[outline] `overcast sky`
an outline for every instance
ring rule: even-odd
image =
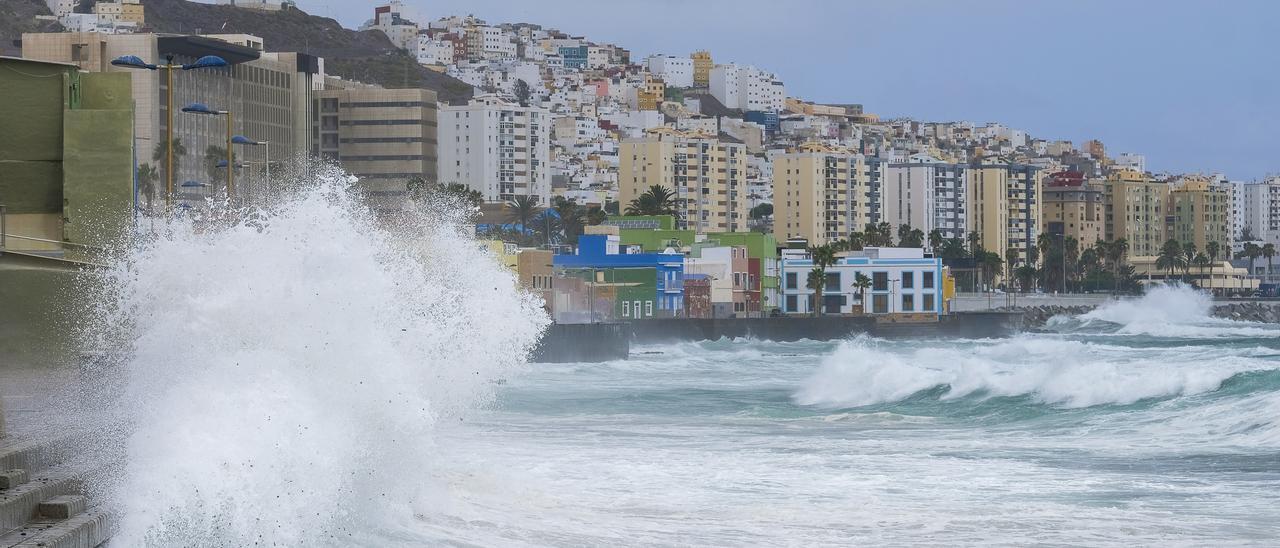
[[[750,63],[780,74],[790,95],[818,101],[859,103],[883,117],[907,116],[925,120],[997,121],[1047,139],[1101,139],[1111,154],[1126,151],[1146,154],[1150,171],[1222,172],[1234,179],[1252,179],[1280,171],[1280,0],[651,0],[644,2],[604,0],[405,0],[429,21],[445,15],[472,13],[491,22],[531,22],[629,48],[635,59],[651,53],[685,54],[698,49],[710,49],[716,62]],[[375,2],[347,0],[297,0],[303,10],[336,18],[352,29],[370,17]]]

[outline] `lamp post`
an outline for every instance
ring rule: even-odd
[[[228,167],[227,171],[226,186],[227,197],[229,201],[234,200],[234,186],[233,159],[232,150],[233,138],[232,131],[234,119],[233,114],[227,110],[215,110],[202,103],[193,103],[182,109],[182,111],[187,113],[220,116],[225,116],[226,124],[226,150]]]
[[[235,144],[251,146],[263,146],[265,151],[265,174],[267,186],[270,187],[270,172],[269,141],[257,141],[241,135],[236,135],[231,138],[231,142]]]
[[[165,70],[167,79],[166,140],[166,207],[171,206],[173,190],[173,137],[174,133],[173,116],[173,98],[174,94],[173,79],[173,69],[188,70],[225,67],[230,64],[221,57],[211,55],[201,57],[192,63],[186,64],[173,64],[174,56],[170,53],[166,58],[166,64],[160,65],[147,63],[137,56],[131,55],[122,56],[112,60],[110,65],[126,68],[152,70]]]

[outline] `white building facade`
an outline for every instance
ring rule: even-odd
[[[902,314],[942,316],[946,309],[944,298],[944,271],[941,259],[926,256],[921,248],[873,248],[838,257],[835,264],[826,268],[826,278],[822,290],[822,313],[830,315],[845,314],[864,314],[877,315]],[[781,309],[785,314],[813,314],[815,289],[808,286],[808,274],[814,267],[811,257],[805,250],[784,249],[781,258]],[[872,284],[864,290],[857,286],[858,274],[865,276]]]
[[[549,160],[551,121],[550,112],[537,106],[522,107],[491,94],[474,97],[467,105],[441,105],[439,113],[439,179],[441,183],[460,183],[483,194],[486,201],[506,201],[520,195],[535,196],[540,205],[549,205],[551,193]]]
[[[646,63],[649,72],[662,78],[666,85],[672,87],[688,88],[694,86],[694,70],[693,59],[686,57],[682,58],[668,55],[654,55],[647,58]]]

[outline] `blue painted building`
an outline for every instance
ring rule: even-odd
[[[684,272],[684,255],[679,253],[627,253],[621,248],[619,236],[594,234],[579,236],[577,255],[554,255],[553,267],[558,270],[574,270],[655,269],[654,300],[660,315],[668,316],[678,314],[683,308]],[[599,278],[615,279],[615,276],[600,276]],[[638,246],[631,249],[639,250]]]
[[[777,133],[780,129],[780,120],[778,112],[760,111],[747,111],[744,116],[745,121],[750,122],[757,123],[763,126],[768,133]]]
[[[563,60],[564,67],[568,68],[585,69],[588,64],[588,46],[583,45],[575,47],[560,47],[559,52]]]
[[[919,248],[869,248],[837,258],[836,264],[826,268],[822,310],[824,314],[868,314],[875,315],[904,314],[941,316],[947,308],[945,302],[948,272],[944,268],[940,258],[928,257]],[[814,265],[806,250],[784,250],[781,262],[781,311],[790,314],[812,314],[814,290],[808,286],[808,276]],[[857,274],[863,274],[872,284],[864,290],[856,286]]]

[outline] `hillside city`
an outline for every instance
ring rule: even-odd
[[[374,207],[389,217],[426,195],[445,194],[475,207],[474,232],[561,323],[660,317],[745,317],[796,314],[870,314],[922,322],[944,315],[958,292],[1138,292],[1146,284],[1180,280],[1221,295],[1274,294],[1278,279],[1270,267],[1280,238],[1280,176],[1242,182],[1217,174],[1161,173],[1141,153],[1109,151],[1102,141],[1073,142],[1042,137],[998,123],[882,118],[860,104],[823,104],[787,93],[785,75],[707,50],[635,55],[627,48],[531,23],[490,22],[468,15],[428,17],[397,1],[372,7],[359,36],[377,32],[390,49],[364,63],[341,62],[305,50],[277,51],[272,39],[225,22],[213,33],[160,32],[148,24],[158,0],[97,1],[50,0],[31,28],[2,49],[0,79],[7,96],[22,98],[0,106],[3,120],[23,120],[24,137],[0,136],[0,159],[13,167],[0,185],[9,248],[90,261],[84,250],[104,245],[103,233],[85,227],[122,226],[133,211],[198,210],[215,198],[250,207],[261,203],[291,159],[307,156],[329,159],[354,176]],[[219,0],[216,5],[183,8],[232,21],[249,14],[268,26],[300,12],[290,1]],[[416,61],[413,71],[378,64],[401,55]]]

